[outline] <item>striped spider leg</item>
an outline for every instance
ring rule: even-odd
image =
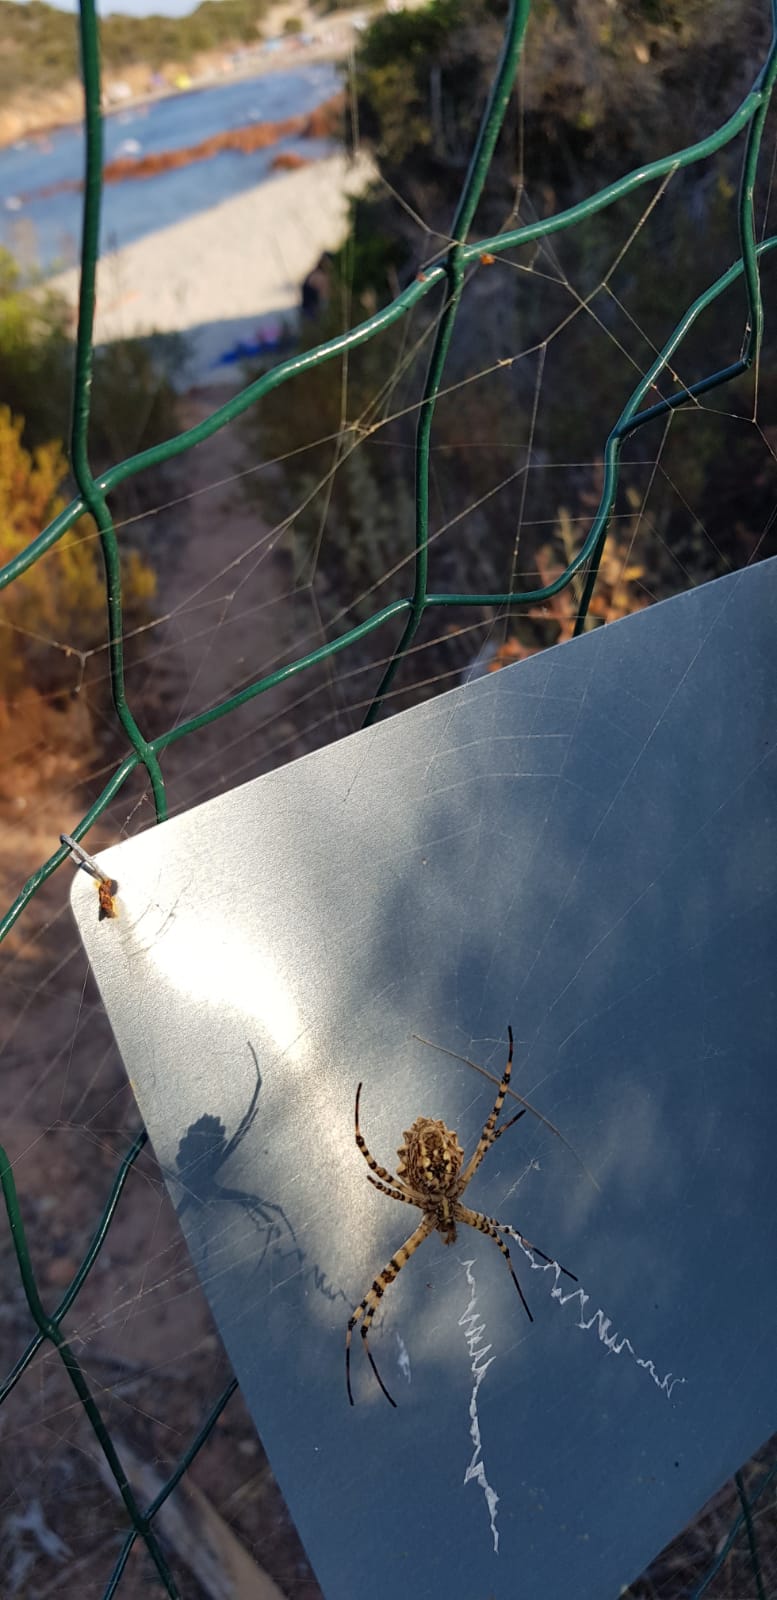
[[[529,1320],[534,1321],[511,1261],[509,1251],[500,1234],[509,1226],[461,1204],[461,1197],[489,1150],[499,1137],[525,1114],[526,1106],[499,1127],[497,1123],[509,1085],[513,1059],[513,1032],[508,1025],[509,1053],[495,1101],[470,1160],[463,1168],[464,1152],[455,1133],[440,1120],[420,1117],[404,1132],[396,1176],[374,1159],[360,1131],[359,1112],[362,1084],[358,1084],[355,1107],[355,1142],[370,1170],[368,1181],[382,1193],[398,1201],[415,1206],[423,1213],[420,1223],[382,1269],[348,1321],[346,1336],[346,1383],[349,1402],[354,1405],[350,1375],[350,1352],[353,1329],[358,1325],[364,1349],[380,1389],[392,1406],[396,1406],[380,1375],[368,1343],[369,1330],[384,1293],[419,1246],[436,1230],[442,1235],[445,1244],[455,1243],[457,1224],[465,1224],[493,1239],[501,1251]],[[512,1230],[523,1244],[548,1263],[555,1260],[537,1249],[516,1230]],[[563,1268],[559,1269],[576,1282],[575,1275]]]

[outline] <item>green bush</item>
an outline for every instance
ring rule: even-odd
[[[44,286],[25,283],[19,267],[7,251],[0,249],[0,402],[24,420],[24,444],[29,449],[67,434],[71,408],[74,352],[70,310],[63,298]],[[93,470],[98,472],[178,431],[178,404],[173,380],[185,355],[185,342],[178,337],[155,341],[126,340],[102,347],[95,352],[89,445]],[[158,498],[159,484],[129,481],[118,493],[114,503],[119,509],[137,511],[148,498]]]
[[[46,696],[69,687],[78,676],[77,659],[103,642],[105,635],[105,584],[97,532],[91,517],[84,516],[43,556],[3,590],[3,626],[0,630],[0,701],[6,711],[22,690],[29,687]],[[0,567],[22,554],[42,530],[64,509],[68,496],[62,492],[67,480],[67,465],[59,442],[49,442],[29,451],[22,445],[23,419],[13,417],[8,407],[0,404]],[[136,551],[128,552],[123,562],[125,617],[130,623],[156,591],[154,573]]]
[[[0,599],[0,735],[4,757],[0,772],[0,801],[12,800],[17,806],[43,786],[73,779],[84,756],[110,723],[103,650],[106,637],[106,598],[100,546],[92,518],[83,516],[51,549],[3,590]],[[0,405],[0,566],[20,555],[66,504],[67,464],[58,442],[43,444],[28,452],[22,444],[22,419],[13,417],[8,407]],[[155,592],[155,573],[135,550],[122,553],[124,625],[129,630],[145,620],[147,604]]]

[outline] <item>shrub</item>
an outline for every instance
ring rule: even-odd
[[[81,693],[88,682],[89,657],[105,640],[105,589],[98,538],[92,518],[84,516],[43,556],[4,589],[0,603],[0,724],[6,756],[30,742],[31,730],[46,728],[46,746],[56,744],[57,718],[61,741],[72,744],[75,726],[82,741],[91,729],[90,705],[98,705],[95,695]],[[0,565],[19,555],[68,502],[62,491],[68,468],[59,443],[53,442],[27,450],[22,443],[23,421],[0,405]],[[135,550],[123,560],[124,612],[128,627],[139,620],[155,589],[155,576]],[[76,715],[67,715],[75,700],[78,704]]]
[[[64,434],[70,414],[73,371],[72,312],[63,297],[45,286],[26,282],[14,258],[0,246],[0,402],[23,420],[23,443],[30,450]],[[178,432],[178,399],[172,382],[186,354],[185,340],[176,334],[154,340],[123,340],[96,349],[94,359],[89,447],[92,466],[96,473]],[[128,480],[111,502],[120,515],[135,514],[160,496],[160,481],[145,475],[140,481]]]

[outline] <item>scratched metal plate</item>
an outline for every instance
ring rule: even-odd
[[[773,1345],[777,1314],[774,1213],[777,879],[775,718],[777,561],[705,587],[447,695],[212,801],[104,855],[119,884],[120,919],[98,923],[94,883],[76,874],[75,913],[141,1108],[240,1384],[323,1589],[334,1600],[364,1592],[379,1600],[406,1593],[457,1600],[614,1596],[777,1425]],[[346,1317],[420,1216],[371,1189],[352,1134],[355,1085],[363,1078],[362,1127],[377,1158],[392,1168],[402,1132],[420,1112],[444,1118],[471,1150],[491,1105],[494,1089],[467,1066],[417,1041],[418,1032],[501,1073],[508,1020],[517,1033],[515,1084],[572,1143],[578,1155],[528,1115],[491,1150],[466,1195],[469,1203],[517,1227],[579,1275],[581,1293],[512,1250],[535,1320],[529,1324],[496,1245],[467,1228],[453,1247],[429,1239],[386,1294],[371,1343],[397,1410],[382,1397],[356,1338],[353,1410],[343,1380]]]

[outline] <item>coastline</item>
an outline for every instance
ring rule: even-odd
[[[96,345],[127,338],[177,334],[184,337],[186,358],[179,378],[182,390],[206,383],[228,381],[234,350],[258,336],[269,344],[297,328],[302,282],[324,251],[338,248],[344,238],[350,197],[363,191],[376,172],[366,155],[352,160],[339,152],[295,170],[279,170],[258,186],[101,256],[97,271]],[[72,267],[47,279],[46,287],[61,293],[76,313],[80,272]]]
[[[224,64],[228,54],[223,49],[204,53],[187,66],[170,63],[166,70],[172,76],[185,75],[189,81],[184,89],[173,82],[154,89],[147,88],[151,70],[141,63],[127,67],[119,81],[115,75],[104,75],[102,112],[104,117],[110,117],[183,94],[189,95],[218,86],[322,63],[345,64],[352,50],[354,41],[354,18],[361,16],[359,12],[341,11],[328,20],[322,36],[321,24],[306,44],[298,44],[293,36],[271,52],[261,45],[244,49],[237,59],[230,57],[228,70]],[[22,140],[44,139],[60,130],[81,123],[84,113],[83,88],[79,79],[73,79],[47,98],[47,109],[42,109],[40,95],[34,91],[20,94],[17,100],[0,108],[0,150]],[[137,83],[137,91],[115,99],[116,82]]]
[[[102,170],[103,185],[138,180],[181,169],[227,151],[236,151],[246,155],[272,147],[291,137],[301,140],[330,140],[335,137],[342,122],[345,103],[343,94],[339,94],[321,103],[314,111],[278,121],[251,123],[222,131],[192,145],[180,146],[143,155],[119,156],[105,163]],[[84,187],[83,178],[66,178],[20,193],[18,197],[23,203],[51,198],[64,192],[81,193]],[[272,164],[279,167],[302,166],[315,157],[294,156],[290,153],[278,152]]]

